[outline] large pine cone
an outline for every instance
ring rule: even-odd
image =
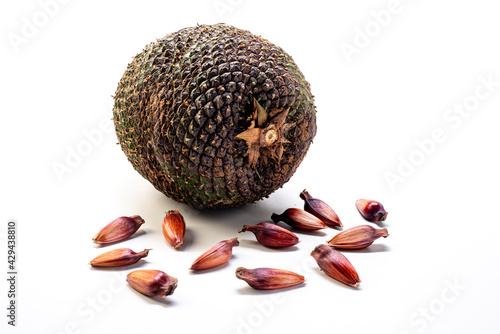
[[[253,202],[267,196],[288,181],[304,157],[316,132],[315,106],[309,85],[291,57],[280,48],[247,31],[223,24],[187,28],[171,34],[147,46],[128,66],[117,88],[114,107],[114,122],[121,147],[136,170],[159,190],[172,199],[199,208],[233,207]]]

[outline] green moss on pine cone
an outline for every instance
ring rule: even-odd
[[[279,47],[258,36],[225,24],[215,24],[186,28],[168,35],[145,47],[128,66],[118,86],[114,99],[114,123],[121,148],[137,171],[168,197],[196,208],[234,207],[254,202],[269,195],[289,180],[303,159],[316,133],[316,113],[310,86],[291,57]]]

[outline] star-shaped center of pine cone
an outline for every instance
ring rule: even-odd
[[[268,115],[267,113],[257,100],[254,99],[254,111],[250,125],[247,130],[237,135],[236,138],[245,140],[248,147],[249,164],[254,168],[262,154],[264,158],[264,162],[267,162],[267,156],[280,163],[283,153],[283,144],[290,143],[284,136],[287,131],[295,125],[285,122],[290,109],[282,110],[278,109],[274,110]],[[267,123],[268,117],[272,119]]]

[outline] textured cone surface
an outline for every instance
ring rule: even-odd
[[[114,114],[115,127],[121,147],[136,170],[166,196],[197,208],[233,207],[254,202],[270,194],[289,180],[304,157],[316,132],[315,108],[309,85],[291,57],[280,48],[247,31],[223,24],[198,26],[180,30],[149,45],[132,60],[120,81],[115,95]],[[235,136],[258,124],[254,118],[254,99],[267,111],[267,125],[282,111],[286,111],[285,125],[279,141],[274,146],[262,148],[254,164],[250,164],[247,141]]]

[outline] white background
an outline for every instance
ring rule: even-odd
[[[391,5],[391,1],[262,1],[238,0],[176,1],[68,1],[44,10],[46,1],[3,1],[0,10],[1,34],[1,172],[0,176],[1,268],[7,276],[6,223],[10,218],[18,222],[18,270],[17,327],[7,326],[7,280],[0,279],[1,332],[16,333],[141,333],[150,332],[209,333],[333,332],[338,333],[500,333],[498,313],[499,279],[498,221],[500,90],[499,6],[492,0],[458,1],[402,0]],[[262,202],[236,209],[216,211],[197,211],[166,198],[135,172],[121,151],[112,127],[105,127],[112,115],[113,93],[128,63],[145,45],[183,27],[224,22],[253,32],[282,47],[292,56],[309,81],[316,99],[318,132],[310,151],[289,183]],[[385,225],[391,235],[363,251],[344,253],[357,269],[363,283],[357,291],[338,283],[319,271],[309,255],[314,246],[329,239],[338,232],[332,228],[313,235],[300,234],[301,243],[289,250],[271,250],[258,245],[251,233],[236,234],[241,225],[268,220],[272,213],[303,205],[298,195],[305,188],[335,208],[346,228],[366,223],[353,206],[357,198],[372,198],[381,201],[390,213]],[[255,291],[233,275],[237,266],[284,268],[306,275],[307,282],[301,287],[270,293]],[[128,271],[141,268],[161,269],[180,280],[176,292],[164,300],[142,296],[123,282]],[[117,216],[139,214],[147,221],[136,237],[114,246],[98,248],[90,240],[99,229]],[[197,275],[187,269],[196,257],[217,242],[236,236],[242,241],[227,266]],[[87,263],[99,253],[118,247],[153,248],[149,256],[131,268],[94,271]],[[189,229],[184,249],[177,252],[166,244],[160,230],[165,211],[177,208],[184,214]],[[471,110],[463,117],[449,109],[465,105]],[[75,161],[70,152],[87,148],[86,155]],[[428,143],[435,131],[440,132],[440,142]],[[342,50],[349,44],[357,52],[347,56]],[[53,166],[67,166],[62,176]],[[35,32],[24,26],[37,23]],[[26,39],[13,44],[13,36]],[[424,153],[417,143],[427,143]],[[88,134],[95,135],[89,148]],[[488,88],[480,80],[494,82]]]

